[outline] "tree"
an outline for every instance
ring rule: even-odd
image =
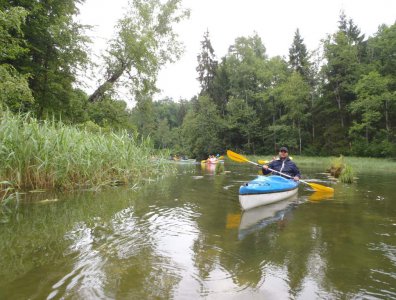
[[[298,140],[299,152],[301,155],[302,149],[302,126],[307,120],[309,116],[308,110],[309,104],[310,92],[310,88],[308,84],[298,72],[293,72],[293,74],[289,77],[287,81],[281,84],[277,88],[277,93],[280,100],[286,109],[280,121],[286,122],[287,125],[291,126],[293,130],[297,127],[298,136]],[[287,124],[289,120],[290,124]]]
[[[199,75],[197,79],[200,83],[201,89],[201,94],[207,93],[212,96],[213,81],[215,77],[218,63],[215,58],[214,51],[209,38],[209,31],[205,31],[204,38],[201,42],[201,53],[197,56],[198,64],[196,69]]]
[[[21,7],[11,7],[5,10],[0,10],[0,37],[1,35],[0,44],[0,62],[3,63],[14,60],[22,54],[27,52],[26,43],[23,36],[23,32],[21,28],[25,21],[28,14],[26,10]]]
[[[169,149],[172,145],[171,146],[172,139],[171,132],[167,119],[163,119],[159,121],[157,129],[154,134],[154,142],[157,147],[161,149],[167,148]]]
[[[28,85],[28,76],[20,74],[11,64],[16,59],[28,51],[24,46],[25,44],[21,27],[25,21],[28,12],[24,9],[19,7],[13,7],[6,11],[0,10],[0,93],[0,104],[4,104],[13,111],[25,111],[27,107],[33,103],[34,99]]]
[[[239,99],[231,98],[227,105],[227,117],[226,119],[229,132],[233,137],[233,141],[234,143],[233,147],[242,147],[250,153],[255,152],[254,144],[252,141],[256,138],[259,133],[258,129],[259,127],[259,119],[254,109],[247,104],[244,100]],[[237,140],[237,144],[235,143]]]
[[[223,57],[221,63],[217,67],[214,79],[213,80],[210,91],[211,91],[210,95],[220,110],[223,117],[225,116],[225,112],[229,97],[229,90],[230,86],[229,83],[229,79],[227,69],[226,57]]]
[[[394,142],[394,130],[392,124],[392,120],[394,120],[396,116],[396,107],[394,99],[396,94],[396,58],[394,54],[396,51],[396,23],[390,26],[383,25],[379,27],[378,31],[373,38],[368,39],[368,50],[370,59],[370,66],[381,75],[380,77],[382,81],[386,80],[387,84],[387,92],[391,95],[387,99],[383,99],[384,123],[386,130],[387,141]]]
[[[349,129],[351,133],[363,130],[365,133],[366,142],[369,143],[370,133],[375,133],[379,128],[378,123],[381,119],[384,120],[385,128],[384,128],[387,132],[389,138],[390,130],[389,118],[388,115],[389,103],[396,101],[396,95],[392,95],[388,88],[389,81],[386,78],[381,76],[378,72],[374,71],[369,73],[368,75],[364,75],[359,81],[356,86],[357,99],[351,104],[351,111],[356,114],[360,114],[361,116],[360,122],[355,122],[353,126]]]
[[[322,68],[326,77],[326,82],[325,89],[328,93],[329,98],[333,98],[337,105],[340,123],[342,128],[348,127],[347,117],[348,117],[346,108],[356,97],[354,90],[354,86],[358,80],[360,75],[360,70],[359,51],[362,38],[359,34],[360,31],[357,29],[352,20],[346,21],[343,13],[340,17],[340,23],[339,30],[325,41],[324,46],[324,55],[328,63]]]
[[[161,67],[168,62],[172,62],[180,56],[182,50],[180,42],[177,41],[177,35],[173,30],[173,25],[188,16],[189,12],[180,8],[181,0],[169,0],[163,4],[160,0],[130,0],[129,5],[129,10],[123,18],[118,21],[117,28],[117,35],[109,42],[109,48],[104,56],[105,66],[106,72],[104,81],[93,93],[89,98],[89,102],[95,102],[101,100],[108,91],[112,89],[115,85],[124,75],[127,79],[123,84],[135,91],[137,90],[145,94],[151,94],[156,90],[155,86],[158,72]]]
[[[136,92],[135,95],[137,102],[136,106],[134,108],[134,112],[133,116],[134,122],[140,134],[145,137],[152,135],[155,131],[156,124],[155,123],[154,107],[152,99],[150,95],[143,93]]]
[[[73,85],[76,81],[76,75],[78,67],[87,63],[87,58],[85,47],[88,40],[83,33],[86,28],[76,22],[74,18],[78,12],[77,4],[81,3],[81,0],[66,0],[36,1],[16,0],[10,1],[0,0],[0,8],[9,10],[15,7],[24,7],[29,13],[26,18],[26,23],[21,26],[26,42],[27,51],[12,62],[12,66],[20,73],[29,76],[29,84],[35,99],[35,107],[38,117],[43,117],[47,114],[59,113],[67,110],[70,106],[69,100],[74,91]]]
[[[340,18],[338,22],[339,26],[338,25],[339,32],[340,32],[344,33],[348,40],[348,44],[353,45],[359,45],[363,42],[364,38],[364,35],[362,35],[360,30],[357,25],[355,25],[352,19],[347,19],[347,16],[346,16],[344,11],[341,11],[340,16]]]
[[[310,66],[308,54],[306,47],[298,29],[297,29],[295,33],[292,45],[289,49],[289,63],[293,70],[299,73],[305,79],[309,82],[310,74]]]
[[[234,44],[229,47],[226,62],[229,84],[229,95],[235,98],[243,99],[250,104],[256,100],[254,96],[261,92],[267,87],[269,79],[265,71],[267,70],[265,63],[267,58],[265,46],[264,46],[260,37],[256,34],[251,37],[240,37],[236,39]]]
[[[278,120],[282,118],[284,111],[284,107],[278,94],[277,90],[278,86],[285,82],[291,74],[286,61],[282,58],[278,56],[268,60],[267,65],[267,76],[270,79],[266,85],[267,88],[262,92],[262,99],[263,107],[258,114],[261,118],[261,126],[268,130],[263,130],[263,144],[268,146],[264,148],[268,151],[272,148],[270,146],[272,143],[273,147],[274,153],[278,153],[278,145],[280,141],[285,144],[292,145],[289,143],[285,143],[283,137],[278,134],[285,130],[277,130],[280,128],[277,124]]]
[[[396,23],[391,26],[384,25],[380,26],[376,35],[368,40],[368,48],[369,56],[371,59],[370,63],[374,65],[376,70],[383,76],[388,76],[390,81],[390,85],[391,89],[396,90],[396,57],[394,54],[396,50]]]
[[[223,143],[221,137],[224,130],[223,122],[214,103],[206,96],[200,96],[198,99],[198,104],[197,111],[189,111],[184,120],[182,128],[184,140],[185,140],[188,147],[189,154],[197,158],[206,158],[208,154],[219,153],[224,151]]]
[[[98,125],[104,128],[111,130],[122,130],[124,129],[132,131],[135,129],[130,121],[128,112],[126,109],[126,101],[117,101],[110,98],[107,98],[99,103],[88,103],[87,108],[89,119],[96,123]]]

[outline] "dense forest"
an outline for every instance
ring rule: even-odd
[[[259,34],[237,37],[224,57],[217,58],[208,31],[203,34],[200,53],[197,53],[197,78],[201,87],[200,93],[184,100],[165,99],[153,102],[158,72],[168,63],[176,61],[182,53],[182,45],[172,26],[189,17],[189,11],[181,9],[181,0],[170,0],[164,3],[158,0],[130,1],[129,10],[118,21],[114,36],[108,43],[108,48],[102,58],[103,79],[91,95],[78,88],[82,72],[94,63],[89,54],[90,39],[87,34],[91,28],[75,21],[82,0],[29,1],[25,0],[0,0],[0,106],[11,111],[33,114],[38,120],[55,119],[67,124],[83,126],[91,130],[126,131],[130,134],[150,138],[155,147],[170,149],[173,153],[198,158],[206,157],[210,153],[223,153],[227,148],[250,154],[273,154],[280,145],[287,145],[293,153],[305,155],[346,155],[391,157],[396,155],[396,23],[392,25],[379,24],[378,31],[372,36],[366,37],[355,23],[342,12],[339,17],[337,32],[324,36],[321,45],[311,51],[305,46],[303,35],[298,28],[290,39],[289,57],[269,57]],[[126,103],[116,93],[118,86],[127,88],[137,103],[133,109],[128,109]]]

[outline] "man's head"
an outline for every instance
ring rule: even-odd
[[[285,147],[281,147],[279,150],[279,156],[282,158],[286,158],[288,155],[288,149]]]

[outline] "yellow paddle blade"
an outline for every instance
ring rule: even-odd
[[[241,215],[240,213],[238,214],[227,214],[227,220],[226,227],[227,229],[231,229],[238,228],[241,220]]]
[[[316,191],[312,193],[308,198],[309,201],[317,202],[328,199],[332,198],[334,195],[334,193],[330,192],[322,192]]]
[[[230,150],[227,150],[227,155],[230,159],[240,163],[249,162],[249,160],[243,156],[234,152]]]
[[[333,188],[322,185],[315,183],[307,182],[307,183],[312,189],[316,191],[330,193],[334,193],[334,189]]]

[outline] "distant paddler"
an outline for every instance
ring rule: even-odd
[[[201,164],[211,164],[216,163],[217,159],[214,155],[210,154],[206,160],[201,160]]]
[[[218,163],[218,161],[217,157],[213,156],[215,155],[209,155],[211,156],[207,159],[206,163],[210,164],[214,164]]]

